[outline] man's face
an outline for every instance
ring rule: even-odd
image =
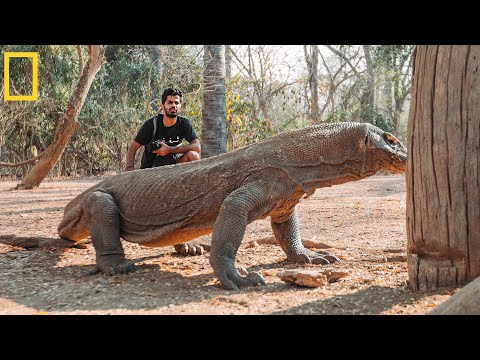
[[[181,100],[179,96],[177,95],[173,95],[175,96],[169,95],[171,96],[167,96],[167,98],[164,104],[162,104],[162,108],[164,112],[165,115],[169,117],[176,117],[180,112],[182,108]]]

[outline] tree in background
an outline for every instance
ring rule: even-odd
[[[139,126],[149,117],[155,114],[154,106],[149,106],[152,100],[159,102],[161,92],[172,83],[183,90],[185,103],[184,111],[199,130],[201,122],[201,95],[199,91],[202,81],[203,62],[201,56],[203,46],[127,45],[110,45],[105,47],[105,62],[96,76],[78,119],[79,127],[67,145],[60,159],[50,174],[60,176],[95,175],[110,170],[120,171],[124,166],[126,151]],[[3,96],[0,100],[0,134],[3,141],[0,169],[10,171],[10,176],[23,177],[31,167],[32,161],[24,161],[33,157],[31,149],[39,144],[48,144],[52,142],[55,126],[67,105],[77,79],[80,66],[77,47],[64,45],[14,46],[1,45],[0,51],[37,51],[39,55],[39,99],[35,102],[10,102],[2,103]],[[17,83],[22,84],[23,72],[14,72],[10,76],[17,79]],[[34,150],[40,154],[46,148],[39,146]],[[19,88],[19,93],[26,93],[23,89]],[[1,74],[3,75],[2,63],[0,63]]]
[[[376,65],[372,55],[373,51],[373,45],[363,45],[363,51],[365,59],[366,69],[367,74],[366,77],[366,87],[363,92],[362,99],[362,104],[365,108],[367,113],[370,112],[375,113],[377,108],[376,89],[376,78],[375,80]],[[371,122],[374,119],[370,119]]]
[[[409,45],[387,45],[309,45],[307,49],[310,63],[308,67],[304,46],[237,45],[226,47],[225,66],[226,75],[225,90],[227,151],[258,141],[280,132],[320,122],[367,121],[394,132],[402,138],[406,128],[410,68],[408,67]],[[204,50],[202,45],[108,45],[105,50],[105,63],[97,73],[78,118],[79,127],[70,140],[57,163],[50,172],[50,176],[80,176],[101,174],[109,170],[119,171],[123,170],[128,146],[141,124],[156,113],[161,91],[171,85],[182,89],[184,96],[184,115],[191,119],[202,141],[202,128],[203,96],[208,93],[204,85]],[[40,63],[39,82],[39,100],[35,102],[0,102],[0,165],[1,175],[24,177],[35,163],[27,161],[42,153],[53,140],[56,125],[68,103],[82,65],[75,46],[59,45],[14,46],[0,45],[1,51],[38,51]],[[26,72],[20,67],[11,74],[21,80]],[[292,59],[292,48],[297,48],[297,57]],[[19,86],[18,93],[27,93]],[[314,104],[318,104],[318,115],[312,115],[317,112]],[[314,70],[317,54],[318,68]],[[318,102],[314,99],[318,90]],[[372,83],[375,90],[372,96]]]
[[[480,110],[480,46],[430,46],[417,46],[414,61],[413,83],[408,128],[407,193],[407,235],[408,243],[407,254],[409,285],[412,289],[432,290],[438,287],[462,285],[480,275]]]
[[[52,142],[50,143],[43,156],[35,165],[25,177],[20,184],[17,185],[17,189],[31,189],[38,186],[52,169],[58,161],[69,141],[79,126],[77,119],[84,103],[92,83],[96,74],[100,68],[104,60],[103,56],[104,52],[103,46],[99,45],[88,45],[88,60],[85,67],[80,67],[80,73],[78,81],[65,111],[57,123]],[[81,50],[79,53],[81,63]]]
[[[387,131],[395,132],[400,138],[405,138],[406,128],[406,116],[402,119],[402,115],[406,114],[405,106],[407,102],[410,88],[411,68],[411,54],[414,46],[408,45],[324,45],[319,53],[320,64],[318,68],[319,114],[315,123],[321,122],[358,121],[369,122]],[[306,83],[310,83],[312,63],[312,56],[305,52],[306,72]],[[306,98],[315,96],[311,85],[305,93]]]
[[[359,78],[364,70],[360,70],[359,62],[362,60],[358,55],[360,49],[346,46],[340,46],[336,48],[332,46],[325,46],[333,55],[328,56],[319,51],[319,54],[322,64],[319,77],[319,85],[320,97],[323,103],[320,108],[316,123],[323,122],[351,121],[355,118],[352,114],[350,102],[352,94],[357,92],[357,90],[353,91],[355,84],[354,79]]]
[[[318,94],[319,90],[318,72],[319,50],[318,45],[304,45],[304,49],[305,59],[307,66],[307,84],[310,91],[311,97],[310,101],[306,100],[309,105],[309,111],[308,111],[310,120],[313,123],[318,123],[320,119],[319,102]],[[308,92],[306,92],[307,100],[308,98]]]
[[[204,45],[204,76],[203,101],[201,142],[202,146],[202,157],[206,158],[227,152],[226,137],[226,101],[225,78],[226,74],[225,61],[225,45]]]
[[[9,101],[3,102],[3,93],[0,99],[0,139],[3,143],[2,150],[2,161],[7,163],[0,164],[0,166],[9,166],[10,170],[21,169],[21,178],[29,171],[32,161],[24,161],[37,154],[41,154],[46,149],[45,145],[51,142],[53,132],[57,121],[67,105],[74,86],[78,79],[79,69],[79,59],[78,52],[75,46],[16,46],[1,45],[0,51],[27,52],[36,51],[39,55],[39,97],[37,101]],[[18,94],[25,94],[30,92],[32,73],[31,60],[23,64],[14,62],[10,65],[10,79],[12,86],[10,92]],[[3,79],[3,63],[0,63],[1,76]]]
[[[404,111],[406,100],[410,94],[412,73],[412,61],[413,45],[383,45],[375,47],[375,72],[381,84],[379,88],[379,92],[383,92],[383,104],[379,106],[383,111],[384,117],[388,121],[392,131],[398,134],[404,131],[401,127],[401,116]]]
[[[294,78],[293,65],[288,62],[285,50],[278,46],[268,46],[262,45],[248,46],[230,46],[233,66],[235,71],[227,91],[227,111],[228,115],[229,142],[234,148],[265,139],[266,137],[284,130],[289,126],[297,127],[300,122],[303,126],[308,123],[303,120],[306,116],[305,107],[300,104],[304,101],[302,94],[304,86]]]

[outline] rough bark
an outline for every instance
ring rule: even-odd
[[[232,59],[231,50],[230,46],[226,46],[225,49],[225,59],[226,75],[226,79],[229,80],[231,79],[231,67]]]
[[[70,99],[65,112],[59,120],[56,127],[52,142],[46,150],[45,154],[36,164],[26,176],[21,183],[17,185],[17,189],[31,189],[37,187],[54,167],[63,153],[70,139],[79,127],[77,119],[94,78],[103,63],[103,56],[104,50],[102,46],[98,45],[89,45],[89,56],[88,61],[81,75]]]
[[[227,151],[226,142],[226,116],[225,69],[225,45],[205,45],[204,50],[204,85],[202,120],[202,157],[205,158],[224,153]]]
[[[412,84],[412,97],[408,127],[407,208],[408,267],[410,287],[415,290],[433,290],[439,287],[463,285],[480,275],[480,189],[479,185],[480,151],[480,79],[478,69],[480,62],[480,46],[432,46],[417,46],[414,58],[414,68]]]
[[[431,315],[480,315],[480,276],[478,278],[468,284],[461,290],[446,301],[438,306],[428,314]]]

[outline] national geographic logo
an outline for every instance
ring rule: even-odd
[[[36,101],[38,98],[38,52],[4,52],[4,101]],[[10,95],[10,58],[32,58],[32,95]]]

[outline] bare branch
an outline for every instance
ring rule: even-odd
[[[6,163],[0,162],[0,167],[8,167],[12,168],[14,167],[18,167],[32,163],[44,156],[46,152],[46,150],[42,152],[35,157],[31,159],[23,161],[24,162],[14,163]]]
[[[79,73],[78,78],[79,80],[83,72],[84,67],[82,53],[80,45],[78,45],[76,46],[79,59]]]
[[[281,85],[277,88],[271,91],[271,95],[273,96],[275,95],[283,89],[289,86],[299,82],[301,80],[295,80],[295,81],[288,83],[286,83]]]
[[[237,61],[241,66],[248,74],[251,78],[252,76],[250,72],[250,71],[240,59],[237,55],[235,51],[231,48],[231,53],[235,58]]]
[[[340,52],[332,47],[331,45],[326,45],[327,48],[335,54],[343,59],[355,73],[357,76],[358,74],[358,72],[354,65],[350,62],[350,59]]]

